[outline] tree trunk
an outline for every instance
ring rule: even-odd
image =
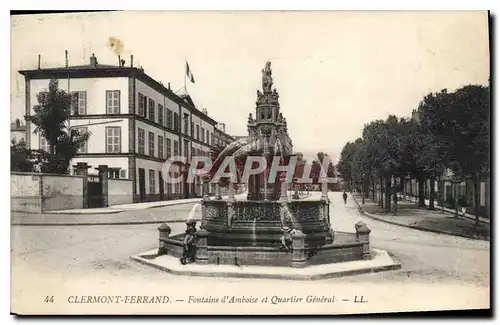
[[[391,178],[389,177],[388,176],[385,180],[385,196],[386,194],[385,201],[385,211],[389,213],[390,211],[391,213],[391,189],[392,191],[391,182]]]
[[[394,205],[393,208],[394,215],[397,215],[397,207],[398,209],[397,202],[398,204],[397,191],[398,189],[396,185],[396,178],[394,178],[394,182],[392,190],[393,200]]]
[[[475,207],[474,205],[475,217],[475,225],[477,226],[479,225],[480,207],[480,192],[481,188],[480,183],[480,179],[479,175],[475,175],[474,182],[474,199]]]
[[[367,199],[369,198],[369,177],[368,179],[364,179],[363,184],[363,194],[366,200]]]
[[[404,177],[401,177],[401,182],[400,180],[401,186],[401,190],[400,188],[402,197],[404,200],[406,196],[406,183]]]
[[[375,178],[372,178],[372,201],[375,202],[376,202],[375,195],[376,186],[375,182]]]
[[[429,210],[434,210],[435,191],[435,177],[431,177],[430,180],[430,191],[429,206]]]
[[[52,139],[48,140],[47,138],[47,142],[49,142],[49,153],[52,155],[56,154],[55,153],[55,146],[57,142],[57,137],[56,139]]]
[[[384,181],[382,177],[380,177],[380,204],[379,204],[381,208],[384,208]]]
[[[437,201],[437,204],[440,206],[442,206],[443,202],[442,201],[443,192],[442,183],[443,183],[441,179],[440,179],[436,182],[438,182],[438,192],[436,197]]]
[[[422,177],[421,176],[418,180],[418,206],[421,207],[425,207],[425,192],[424,194],[425,186],[425,179]]]

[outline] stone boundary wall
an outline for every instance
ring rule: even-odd
[[[11,211],[23,212],[40,213],[47,211],[51,211],[67,209],[77,209],[83,207],[83,176],[52,174],[11,172]]]

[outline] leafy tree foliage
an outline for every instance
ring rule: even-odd
[[[23,140],[19,142],[12,140],[11,143],[11,171],[29,172],[33,172],[34,170],[33,156],[30,150],[27,149],[26,142]]]
[[[55,79],[50,80],[48,90],[40,92],[37,96],[38,104],[33,107],[35,115],[26,116],[26,120],[32,122],[35,126],[34,132],[47,140],[49,147],[49,153],[44,153],[39,150],[32,150],[26,155],[36,161],[36,165],[40,166],[40,171],[48,173],[67,173],[71,161],[79,149],[83,147],[88,140],[90,135],[88,132],[83,133],[68,129],[66,124],[71,114],[71,96],[64,91],[58,88],[58,81]],[[20,157],[19,148],[15,148],[17,159]],[[17,167],[10,168],[21,168],[19,164]]]
[[[445,89],[440,92],[427,94],[419,104],[417,114],[411,119],[404,119],[391,115],[385,120],[375,120],[365,125],[361,137],[352,142],[347,142],[342,150],[337,168],[344,179],[352,183],[364,182],[362,189],[366,189],[366,179],[371,178],[372,184],[378,179],[380,187],[383,191],[386,211],[390,211],[391,197],[395,198],[396,188],[392,188],[393,184],[400,184],[400,190],[407,177],[417,179],[419,184],[420,205],[425,205],[423,188],[425,180],[430,180],[430,209],[434,207],[434,182],[440,178],[446,169],[450,169],[459,180],[474,179],[476,216],[479,216],[479,185],[482,177],[489,176],[490,170],[490,100],[490,88],[478,85],[468,85],[450,93]]]

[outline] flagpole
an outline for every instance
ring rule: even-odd
[[[187,74],[187,70],[188,62],[187,64],[187,59],[185,56],[185,68],[186,70],[184,74],[185,75],[184,82],[184,90],[186,93],[187,96],[187,80],[186,82]]]

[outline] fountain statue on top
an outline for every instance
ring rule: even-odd
[[[248,181],[248,193],[246,198],[235,198],[234,183],[229,182],[229,197],[224,199],[220,194],[220,183],[212,178],[216,188],[216,196],[211,199],[204,197],[202,204],[202,218],[200,228],[194,235],[192,222],[187,224],[190,231],[170,237],[169,226],[160,227],[160,247],[159,254],[169,254],[181,258],[182,264],[191,261],[201,264],[264,265],[302,267],[310,265],[369,258],[369,242],[366,227],[356,227],[356,233],[335,233],[331,228],[327,183],[323,183],[321,197],[313,198],[290,197],[288,193],[289,185],[286,178],[279,173],[271,179],[269,172],[273,160],[277,157],[285,164],[293,155],[293,144],[288,134],[286,120],[280,110],[278,90],[273,89],[271,63],[267,62],[262,72],[262,91],[258,90],[255,112],[255,116],[249,114],[247,127],[248,136],[229,145],[221,152],[213,164],[217,169],[226,157],[230,156],[245,164],[247,157],[264,157],[267,165],[263,173],[251,175]]]
[[[268,60],[262,72],[262,88],[263,92],[257,89],[257,97],[255,113],[255,119],[250,119],[247,126],[248,132],[248,141],[253,144],[250,155],[255,156],[264,156],[270,168],[272,160],[275,156],[280,156],[284,161],[293,155],[293,145],[287,131],[286,121],[280,111],[279,98],[277,90],[272,88],[273,84],[271,64]],[[287,195],[287,187],[280,178],[274,179],[274,182],[269,182],[268,176],[266,168],[266,172],[259,175],[251,175],[248,184],[248,194],[247,198],[250,200],[276,200]]]

